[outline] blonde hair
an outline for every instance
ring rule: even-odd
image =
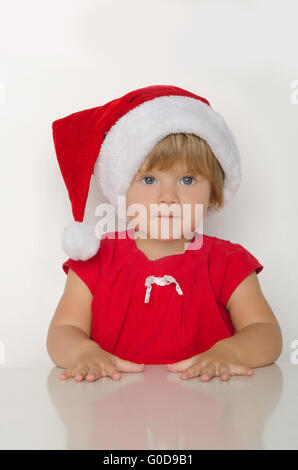
[[[139,170],[143,172],[149,172],[154,168],[161,171],[170,168],[174,163],[183,160],[189,172],[194,174],[198,173],[202,175],[209,181],[211,188],[209,203],[216,211],[223,207],[223,191],[225,175],[224,171],[222,167],[209,146],[205,140],[193,134],[187,133],[173,133],[168,135],[158,142],[152,150],[146,157],[145,161]]]

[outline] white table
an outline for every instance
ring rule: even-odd
[[[234,376],[227,382],[223,382],[217,377],[206,383],[197,378],[182,381],[177,373],[168,372],[164,365],[146,365],[144,373],[122,373],[121,381],[114,381],[108,377],[103,377],[92,383],[84,381],[76,382],[72,379],[61,381],[58,377],[63,370],[54,366],[48,369],[32,368],[0,367],[0,388],[1,392],[0,411],[1,420],[0,435],[0,449],[98,449],[113,450],[120,449],[183,450],[206,449],[298,449],[298,365],[278,361],[273,365],[254,369],[254,377]]]

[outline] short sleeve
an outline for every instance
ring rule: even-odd
[[[223,263],[222,278],[220,294],[220,300],[225,307],[233,292],[236,288],[250,273],[254,271],[258,274],[263,270],[263,265],[245,248],[242,245],[234,243],[229,243],[223,257]]]
[[[81,279],[87,286],[93,295],[94,295],[99,274],[100,263],[98,253],[91,258],[85,261],[78,260],[74,260],[70,258],[61,265],[65,273],[68,274],[69,268],[73,270]]]

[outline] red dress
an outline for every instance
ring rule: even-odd
[[[67,275],[69,267],[83,280],[93,294],[91,339],[99,344],[101,348],[123,359],[143,364],[166,364],[186,359],[207,350],[220,340],[233,335],[235,331],[228,311],[225,307],[233,291],[244,278],[255,270],[258,275],[264,268],[255,257],[241,245],[203,234],[197,234],[183,254],[169,255],[156,260],[151,260],[136,246],[133,229],[103,234],[98,251],[93,257],[86,261],[68,259],[62,266]]]

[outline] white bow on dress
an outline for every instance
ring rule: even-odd
[[[176,290],[179,295],[183,295],[183,293],[178,283],[173,276],[167,275],[162,276],[164,277],[159,277],[151,275],[147,277],[145,281],[145,285],[147,288],[144,303],[148,303],[150,299],[150,295],[152,288],[152,284],[156,284],[160,286],[164,286],[173,283],[177,284],[176,285]]]

